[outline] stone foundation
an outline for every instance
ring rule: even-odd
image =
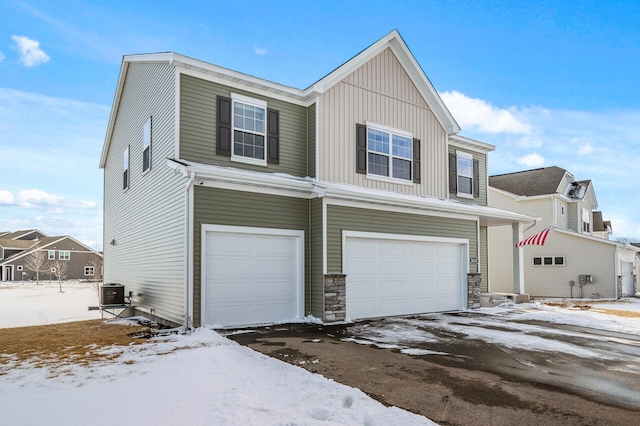
[[[470,273],[467,275],[468,293],[468,302],[467,309],[477,309],[481,307],[480,287],[482,280],[481,274],[477,273]]]
[[[342,274],[326,274],[324,278],[325,304],[324,311],[324,321],[328,322],[343,321],[346,319],[346,275]]]

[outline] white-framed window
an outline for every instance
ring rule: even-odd
[[[151,151],[152,129],[152,118],[150,117],[143,126],[143,143],[142,147],[143,151],[142,153],[143,161],[143,174],[150,170],[151,166]]]
[[[590,233],[591,229],[590,224],[590,211],[587,209],[582,209],[582,229],[583,233]]]
[[[48,260],[55,260],[55,255],[56,251],[54,250],[48,250]]]
[[[560,209],[562,218],[563,216],[564,218],[566,213],[565,209],[565,205],[563,204],[561,204]]]
[[[266,124],[267,102],[232,93],[231,95],[232,103],[232,124],[233,134],[231,160],[253,164],[262,165],[266,165]]]
[[[129,171],[129,146],[127,146],[124,151],[123,154],[123,190],[127,190],[129,187],[130,176]]]
[[[413,139],[411,133],[372,123],[367,123],[367,174],[372,175],[380,176],[412,182],[413,158]]]
[[[538,257],[533,257],[532,262],[532,266],[565,266],[565,256],[536,256]]]
[[[473,180],[474,176],[473,163],[473,155],[462,151],[456,151],[457,189],[457,195],[462,197],[473,198]]]
[[[93,266],[84,266],[84,276],[94,276],[95,271],[95,267]]]
[[[59,253],[59,260],[70,260],[70,251],[66,251],[60,250]]]

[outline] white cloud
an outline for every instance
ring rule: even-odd
[[[590,154],[594,151],[592,146],[588,143],[586,144],[581,146],[578,150],[578,154],[581,156],[589,155]]]
[[[61,204],[63,197],[52,194],[36,189],[32,189],[28,190],[24,190],[19,192],[17,199],[17,203],[20,207],[27,208],[33,208],[45,206],[57,206]]]
[[[529,167],[542,167],[545,163],[545,159],[540,155],[536,153],[525,155],[525,156],[517,159],[517,163]]]
[[[0,205],[13,205],[15,202],[15,198],[13,194],[9,191],[4,190],[0,190]]]
[[[509,110],[496,107],[481,99],[471,98],[457,91],[445,92],[440,94],[444,102],[462,128],[468,130],[475,130],[488,133],[504,133],[528,135],[532,132],[531,126],[522,119],[517,117],[518,112],[514,107]]]
[[[260,48],[256,45],[254,45],[254,51],[256,55],[261,55],[259,56],[266,55],[268,52],[269,51],[265,48]]]
[[[16,43],[17,50],[20,52],[20,62],[27,67],[33,67],[47,62],[50,58],[40,47],[40,43],[36,40],[23,36],[12,35],[11,37]]]
[[[3,61],[5,57],[3,53],[1,51],[0,54],[0,62],[1,62]]]

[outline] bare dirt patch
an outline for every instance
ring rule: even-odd
[[[13,362],[30,362],[37,366],[72,362],[76,364],[85,366],[98,361],[104,361],[117,358],[118,355],[103,353],[104,348],[115,346],[125,346],[147,342],[146,336],[150,334],[150,327],[116,323],[106,320],[91,320],[39,326],[0,329],[0,366]]]

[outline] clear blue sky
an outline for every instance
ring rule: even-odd
[[[603,217],[613,221],[614,237],[640,237],[640,192],[636,184],[640,159],[640,2],[634,1],[344,1],[180,1],[111,1],[107,6],[78,1],[0,1],[0,231],[37,227],[50,235],[70,234],[93,247],[102,247],[102,174],[97,166],[123,54],[172,51],[296,88],[305,88],[392,30],[397,29],[461,126],[463,134],[498,146],[490,156],[489,173],[496,174],[554,165],[570,170],[578,180],[592,179]]]

